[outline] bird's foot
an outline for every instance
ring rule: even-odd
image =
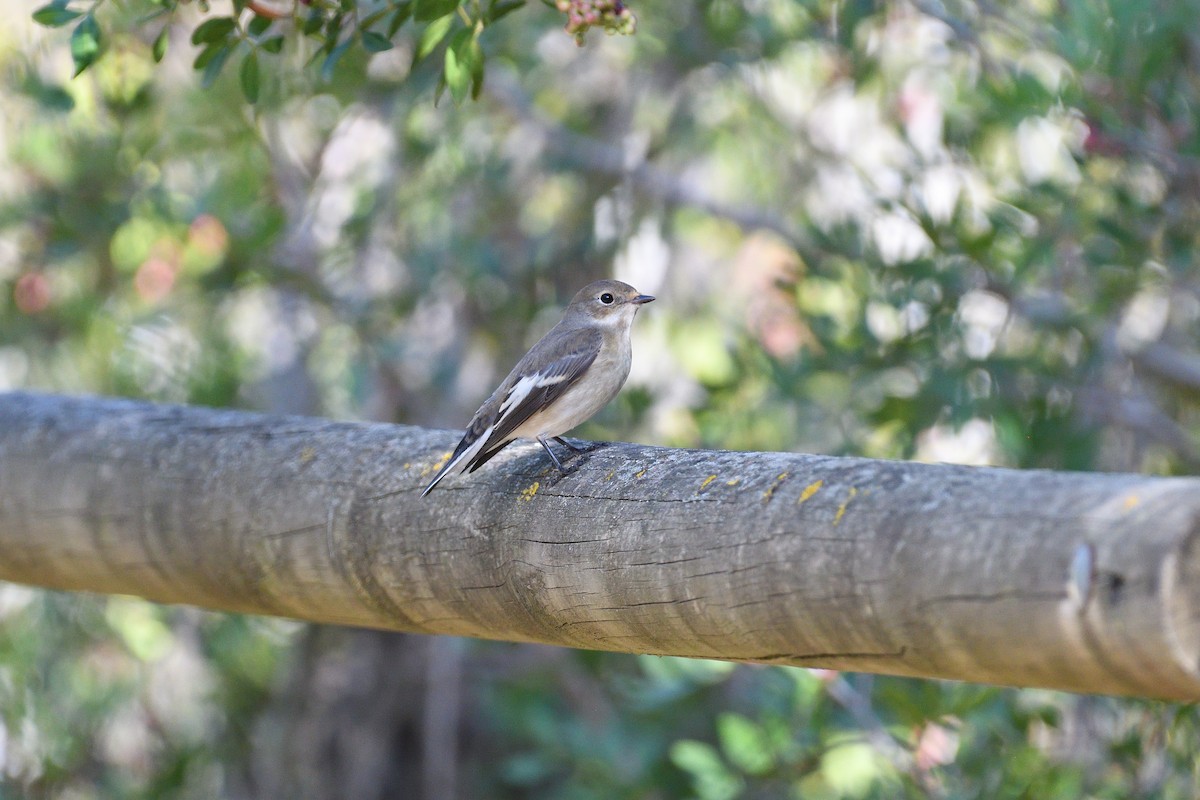
[[[538,436],[537,441],[541,444],[555,466],[563,476],[569,473],[566,470],[559,459],[550,447],[548,442],[544,436]],[[554,437],[556,441],[563,441],[557,437]],[[569,448],[573,450],[574,448]]]
[[[565,447],[574,453],[578,453],[585,452],[591,449],[591,447],[583,446],[576,446],[566,439],[560,436],[552,437],[556,442]]]

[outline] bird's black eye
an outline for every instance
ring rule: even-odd
[[[612,293],[604,292],[606,293],[601,294],[599,298],[600,302],[606,305],[611,305],[615,299]]]

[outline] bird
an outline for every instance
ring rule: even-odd
[[[474,415],[452,455],[422,492],[424,498],[452,471],[474,472],[517,438],[536,438],[561,473],[567,472],[549,444],[550,438],[573,452],[580,450],[562,438],[563,434],[589,419],[616,396],[629,374],[632,359],[630,333],[638,309],[656,298],[642,293],[627,283],[606,278],[589,284],[576,293],[557,324],[528,351]]]

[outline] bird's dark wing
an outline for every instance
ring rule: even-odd
[[[530,370],[524,359],[506,382],[507,389],[501,401],[489,442],[465,468],[472,472],[491,458],[513,440],[511,434],[538,412],[546,408],[580,380],[597,357],[602,343],[602,334],[594,329],[584,329],[564,333],[552,342],[542,341],[554,347],[550,350],[540,348],[543,358],[540,367]]]
[[[597,357],[603,341],[603,334],[595,328],[563,329],[556,326],[525,355],[500,386],[476,413],[450,459],[440,470],[423,493],[427,494],[445,475],[455,468],[472,472],[492,458],[513,440],[512,433],[539,411],[545,408],[580,380]]]

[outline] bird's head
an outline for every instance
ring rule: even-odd
[[[566,315],[579,315],[591,318],[602,323],[621,324],[630,322],[640,306],[654,300],[653,296],[642,294],[629,284],[615,280],[608,279],[596,281],[587,285],[576,294],[567,309]]]

